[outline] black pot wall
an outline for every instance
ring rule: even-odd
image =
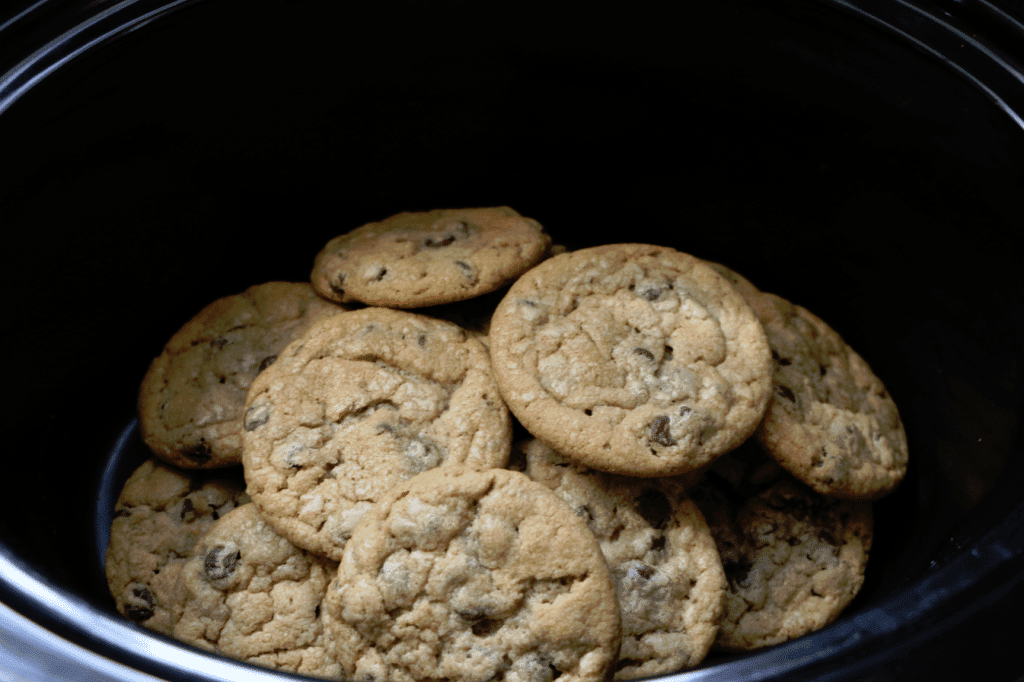
[[[646,8],[611,14],[416,5],[353,11],[347,3],[304,2],[198,3],[107,45],[47,79],[0,116],[0,219],[10,240],[5,263],[9,489],[0,498],[0,541],[43,578],[113,615],[97,541],[110,517],[101,482],[116,442],[133,418],[135,393],[148,364],[175,330],[206,303],[265,280],[307,280],[315,253],[331,236],[402,210],[507,204],[543,223],[556,240],[572,247],[627,240],[660,243],[730,265],[764,288],[804,305],[831,323],[873,365],[902,409],[911,450],[911,473],[896,494],[876,504],[876,540],[864,589],[845,617],[849,622],[948,565],[1017,511],[1024,488],[1020,435],[1021,280],[1010,238],[1024,223],[1024,131],[961,75],[902,42],[825,3],[732,1],[689,6],[685,21]],[[136,434],[130,433],[111,491],[146,454]],[[1010,590],[1003,611],[1024,606]],[[994,661],[970,670],[1003,672]]]

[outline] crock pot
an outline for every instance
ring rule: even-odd
[[[134,423],[134,397],[149,361],[180,325],[208,302],[267,280],[307,280],[315,253],[331,236],[399,211],[504,204],[538,220],[567,247],[631,240],[663,244],[724,264],[827,319],[887,383],[906,424],[912,464],[901,488],[875,505],[875,540],[862,592],[837,621],[816,633],[747,655],[717,656],[671,680],[1017,680],[1024,672],[1017,647],[1024,629],[1024,458],[1021,436],[1022,290],[1013,238],[1024,224],[1024,23],[1009,7],[985,0],[743,0],[602,7],[518,3],[129,0],[37,0],[0,16],[0,224],[5,227],[4,488],[0,500],[0,680],[278,680],[292,677],[221,659],[141,629],[116,614],[103,577],[102,562],[114,500],[128,473],[148,456]]]

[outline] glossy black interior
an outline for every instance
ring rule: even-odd
[[[404,4],[378,9],[320,2],[199,3],[102,48],[25,95],[0,118],[0,205],[8,239],[5,267],[8,489],[0,497],[0,540],[51,583],[114,613],[100,570],[96,528],[106,523],[101,482],[121,434],[128,433],[119,467],[109,472],[114,490],[146,453],[130,426],[139,380],[168,337],[207,302],[263,281],[305,279],[323,242],[341,232],[402,210],[507,204],[543,223],[556,240],[572,247],[627,240],[660,243],[730,265],[761,287],[804,305],[832,324],[884,379],[904,417],[913,460],[900,490],[876,505],[876,539],[863,591],[836,628],[875,622],[872,609],[936,575],[1017,513],[1024,488],[1020,427],[1021,281],[1012,237],[1024,223],[1024,131],[966,79],[906,44],[823,2],[732,0],[689,5],[685,21],[650,9],[580,14],[546,9]],[[885,639],[881,652],[952,638],[930,665],[1000,678],[1022,600],[1012,568],[1002,567],[991,593],[998,614],[981,622],[991,656],[975,657],[959,633],[972,616],[932,615],[907,635]],[[858,679],[908,679],[859,655],[856,661],[821,658],[800,675],[847,668]],[[38,612],[41,621],[59,631],[59,618]],[[1020,553],[1024,537],[1010,537],[1005,547]],[[769,651],[756,676],[771,675]]]

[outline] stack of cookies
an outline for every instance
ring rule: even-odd
[[[872,501],[892,491],[906,473],[907,441],[894,403],[864,361],[822,320],[718,265],[660,245],[614,244],[569,252],[558,248],[537,222],[504,207],[400,214],[338,236],[317,255],[310,284],[263,284],[209,305],[172,338],[143,381],[139,402],[141,432],[155,455],[129,479],[117,504],[105,568],[118,611],[138,623],[197,647],[250,663],[323,678],[376,682],[448,679],[532,682],[627,679],[677,672],[697,665],[712,651],[748,651],[804,635],[833,621],[859,590],[872,541]]]

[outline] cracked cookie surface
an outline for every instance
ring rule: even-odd
[[[516,280],[494,314],[490,330],[490,348],[498,384],[512,412],[531,433],[573,460],[600,471],[647,477],[678,474],[698,469],[746,439],[760,422],[769,396],[771,360],[764,331],[747,304],[723,278],[700,260],[669,248],[638,244],[617,244],[565,253],[540,264]]]
[[[483,468],[505,466],[511,446],[511,419],[496,386],[485,346],[456,325],[403,311],[371,308],[343,313],[320,322],[284,350],[277,361],[256,378],[248,395],[244,421],[244,469],[249,492],[264,516],[283,536],[302,548],[340,560],[346,542],[359,518],[392,486],[430,468],[461,463]]]
[[[603,681],[614,663],[619,644],[620,624],[614,586],[596,541],[581,519],[546,487],[517,472],[500,469],[479,470],[453,465],[424,473],[392,489],[361,521],[346,549],[336,580],[330,584],[322,607],[329,644],[350,679],[360,682],[404,682],[422,680],[537,682]]]
[[[178,586],[182,611],[174,627],[173,636],[182,642],[238,660],[258,665],[316,677],[341,679],[341,667],[326,651],[320,614],[320,604],[329,581],[336,571],[336,563],[297,548],[278,534],[260,518],[255,505],[250,503],[233,510],[214,524],[194,548],[191,556],[181,570]]]
[[[712,264],[746,298],[766,331],[773,358],[772,396],[756,436],[764,448],[794,476],[824,495],[853,499],[877,499],[893,491],[906,474],[908,451],[905,431],[895,403],[871,368],[830,326],[809,311],[778,296],[759,291],[753,284],[719,264]]]
[[[724,607],[726,579],[715,543],[700,511],[684,492],[697,480],[694,474],[663,478],[643,479],[591,471],[572,464],[535,439],[525,446],[527,475],[551,489],[583,519],[598,540],[616,586],[622,620],[622,643],[614,679],[621,680],[671,673],[698,665],[706,656],[716,635]]]
[[[105,561],[105,571],[109,589],[121,614],[145,627],[167,634],[171,633],[178,603],[175,586],[180,571],[195,544],[218,518],[248,500],[240,471],[217,472],[220,478],[212,479],[197,472],[180,471],[152,457],[142,464],[127,480],[116,503]]]
[[[310,285],[302,283],[271,282],[251,287],[241,294],[225,297],[209,304],[171,338],[160,355],[151,364],[140,388],[138,409],[143,439],[155,455],[168,462],[184,468],[213,468],[239,464],[241,460],[241,416],[248,388],[258,373],[272,362],[285,346],[317,320],[346,309],[317,296]]]
[[[844,500],[823,497],[780,470],[762,466],[747,466],[748,476],[763,476],[763,481],[729,480],[729,476],[714,477],[718,462],[703,482],[691,491],[691,497],[701,509],[715,539],[728,581],[725,613],[712,649],[722,651],[746,651],[780,643],[819,629],[832,622],[854,597],[862,585],[872,538],[872,502]]]
[[[412,308],[468,299],[494,290],[534,265],[545,254],[551,240],[537,221],[521,216],[509,207],[471,209],[448,209],[423,212],[404,212],[381,221],[367,224],[329,241],[316,258],[311,278],[314,288],[326,298],[340,302],[361,301],[367,304],[399,308]]]

